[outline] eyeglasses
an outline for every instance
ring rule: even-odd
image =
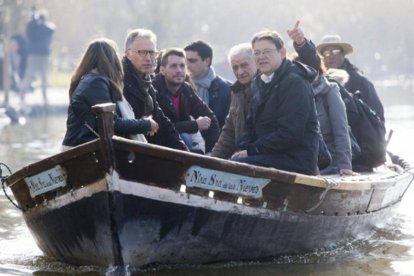
[[[269,56],[277,49],[265,49],[262,51],[258,51],[260,50],[254,51],[254,53],[255,57],[259,57],[262,53],[265,56]]]
[[[152,58],[155,58],[157,56],[158,52],[146,50],[135,50],[129,49],[133,52],[136,53],[141,57],[143,58],[149,55],[151,59]]]
[[[342,49],[333,49],[331,50],[326,50],[322,52],[322,56],[327,57],[331,56],[331,55],[335,56],[340,54],[342,53]]]

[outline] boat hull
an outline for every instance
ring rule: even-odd
[[[392,162],[381,171],[352,176],[309,176],[209,157],[125,139],[113,135],[113,117],[114,105],[95,106],[98,116],[99,139],[76,147],[25,167],[8,177],[7,182],[38,245],[45,254],[63,262],[85,265],[123,265],[142,266],[162,264],[194,264],[240,260],[259,260],[273,258],[281,255],[303,253],[318,250],[331,249],[348,241],[369,235],[371,231],[391,217],[391,212],[399,203],[413,180],[413,175],[409,166],[396,156],[391,156]]]
[[[200,196],[165,190],[139,183],[133,183],[115,177],[109,186],[113,191],[108,191],[102,183],[95,193],[79,196],[83,191],[78,192],[73,200],[60,199],[25,215],[26,222],[33,233],[40,248],[48,255],[67,263],[105,265],[109,264],[138,266],[181,263],[192,264],[219,262],[235,260],[262,260],[288,254],[304,253],[319,249],[323,250],[331,249],[356,238],[360,238],[360,234],[368,235],[373,228],[390,216],[391,208],[365,215],[341,216],[310,215],[283,211],[274,211],[232,203],[221,202]]]

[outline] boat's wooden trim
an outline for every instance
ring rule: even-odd
[[[405,177],[404,174],[396,173],[392,171],[384,171],[380,172],[375,172],[367,174],[363,174],[354,176],[341,176],[337,175],[321,176],[314,177],[308,176],[297,175],[295,179],[295,183],[305,185],[322,188],[330,187],[336,190],[360,190],[381,189],[385,189],[392,186],[401,179]]]
[[[74,147],[66,151],[57,154],[47,158],[24,167],[17,171],[7,178],[8,187],[12,187],[15,183],[24,178],[41,172],[50,168],[56,165],[64,162],[71,159],[75,159],[80,156],[84,155],[88,153],[98,151],[99,149],[99,141],[97,138],[96,140]]]
[[[7,183],[12,191],[20,207],[25,211],[39,204],[42,204],[46,201],[56,198],[56,197],[73,191],[81,187],[93,183],[105,175],[105,169],[103,166],[103,158],[100,149],[98,139],[91,142],[71,149],[30,165],[18,171],[7,179]],[[47,192],[38,195],[32,198],[30,194],[29,188],[25,180],[26,177],[30,177],[54,167],[59,164],[65,170],[67,175],[66,186]]]
[[[114,136],[114,125],[113,120],[115,109],[115,104],[111,103],[103,104],[97,105],[92,107],[93,112],[97,115],[98,119],[97,122],[98,130],[100,138],[99,141],[101,150],[103,154],[103,160],[104,166],[107,172],[115,168],[115,163],[114,158],[115,154],[112,141],[112,137]]]
[[[386,198],[384,193],[394,187],[398,183],[397,195],[403,194],[399,189],[413,179],[402,171],[386,170],[372,174],[364,174],[356,176],[311,176],[288,172],[275,169],[256,166],[200,155],[131,140],[116,136],[106,137],[105,132],[113,133],[110,126],[101,121],[100,126],[100,139],[74,148],[28,166],[17,172],[8,179],[8,183],[20,205],[25,210],[51,199],[68,192],[72,192],[85,185],[89,185],[102,178],[106,173],[111,175],[114,168],[126,180],[179,192],[181,185],[185,183],[185,175],[189,168],[195,165],[211,170],[215,170],[240,175],[271,180],[263,189],[263,196],[255,198],[221,190],[214,191],[214,199],[230,202],[236,202],[239,197],[243,197],[243,202],[251,206],[268,208],[276,210],[280,208],[288,208],[293,211],[320,210],[312,208],[320,201],[320,195],[330,190],[334,197],[339,196],[350,201],[351,209],[345,207],[347,213],[360,212],[381,208],[400,199],[394,196]],[[67,186],[31,198],[24,178],[51,168],[57,164],[61,165],[67,172],[68,177]],[[187,187],[187,193],[207,197],[211,191],[202,187]],[[329,209],[335,212],[340,209],[334,204],[328,207],[322,203],[321,208]],[[126,159],[132,152],[136,157],[136,161]],[[103,107],[101,115],[107,113],[108,108]],[[107,117],[105,121],[112,121],[111,116]]]
[[[250,165],[243,163],[236,162],[198,154],[162,147],[155,145],[127,139],[120,137],[114,136],[113,141],[115,149],[136,153],[163,159],[168,159],[181,162],[185,165],[194,164],[204,167],[220,170],[224,170],[228,172],[245,175],[253,177],[258,177],[272,179],[276,178],[281,182],[289,184],[293,184],[297,174],[280,170]]]
[[[260,167],[207,156],[199,155],[158,146],[130,140],[121,137],[113,136],[114,148],[121,150],[148,155],[158,158],[174,160],[189,164],[197,164],[203,167],[220,170],[224,170],[228,172],[245,175],[253,177],[258,177],[272,179],[288,184],[297,184],[321,188],[327,188],[328,186],[336,190],[368,190],[378,188],[384,188],[392,186],[403,175],[389,170],[367,174],[363,174],[355,176],[312,176],[287,172],[271,168]]]
[[[64,194],[51,200],[49,200],[47,205],[38,205],[32,208],[25,212],[25,216],[30,219],[32,214],[36,214],[39,210],[49,209],[48,210],[61,208],[75,201],[82,200],[80,199],[91,197],[95,194],[102,192],[108,191],[108,187],[107,180],[108,174],[105,178],[99,179],[97,181],[79,189],[73,191],[69,193]]]

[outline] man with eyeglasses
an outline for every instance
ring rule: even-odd
[[[207,43],[203,41],[197,41],[191,43],[184,48],[186,55],[187,67],[189,71],[192,82],[194,83],[197,89],[197,93],[200,97],[209,107],[215,114],[219,122],[220,128],[223,127],[225,120],[229,110],[231,98],[230,91],[230,87],[231,83],[216,74],[212,65],[213,52],[211,46]]]
[[[231,160],[262,166],[311,175],[316,175],[318,171],[317,166],[318,144],[318,123],[315,109],[311,84],[317,74],[316,70],[297,62],[292,62],[286,58],[286,49],[280,36],[276,31],[265,30],[254,35],[251,42],[256,64],[260,73],[252,82],[253,97],[249,114],[246,121],[243,134],[238,144],[238,151],[232,156]]]
[[[151,116],[159,125],[159,130],[155,135],[146,137],[148,142],[172,148],[184,150],[188,150],[181,138],[169,119],[163,113],[156,100],[155,91],[151,83],[151,74],[153,74],[155,67],[155,63],[157,53],[156,48],[156,36],[151,30],[143,29],[136,29],[129,32],[126,39],[125,48],[125,54],[122,61],[124,72],[124,96],[131,106],[137,119],[147,116]]]
[[[186,73],[185,52],[181,49],[175,48],[171,48],[165,50],[161,59],[160,72],[153,80],[153,84],[157,91],[157,99],[161,108],[166,116],[171,120],[190,151],[206,153],[210,152],[217,141],[220,134],[219,125],[215,115],[210,109],[198,96],[191,85],[185,81]],[[197,131],[200,131],[205,143],[205,150],[199,147],[195,147],[194,135],[201,134]]]
[[[321,43],[317,46],[317,50],[322,56],[326,68],[343,69],[349,74],[349,79],[345,86],[346,89],[353,94],[357,94],[367,105],[377,112],[382,121],[384,121],[384,109],[374,86],[363,74],[358,68],[349,61],[345,56],[353,52],[353,48],[351,44],[342,41],[341,37],[338,35],[325,35],[323,38]]]
[[[232,47],[228,54],[228,60],[232,68],[234,74],[237,80],[231,87],[231,103],[229,113],[227,116],[218,141],[211,152],[211,156],[227,159],[231,157],[240,138],[243,132],[247,115],[249,111],[252,97],[251,83],[258,73],[258,70],[256,65],[252,47],[250,43],[242,43]],[[320,66],[320,59],[315,46],[310,40],[306,39],[302,30],[299,26],[300,22],[299,19],[291,30],[290,28],[287,32],[289,36],[293,41],[293,45],[299,56],[300,61],[316,69]]]

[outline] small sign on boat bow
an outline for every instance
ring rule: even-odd
[[[30,177],[25,178],[25,181],[29,189],[31,197],[33,198],[38,195],[45,193],[58,188],[66,186],[66,182],[67,176],[66,172],[59,164],[57,166]]]
[[[191,166],[188,170],[185,177],[187,187],[194,187],[223,192],[241,195],[256,198],[262,198],[262,190],[270,181],[269,179],[257,178],[219,171],[203,168],[199,166]]]

